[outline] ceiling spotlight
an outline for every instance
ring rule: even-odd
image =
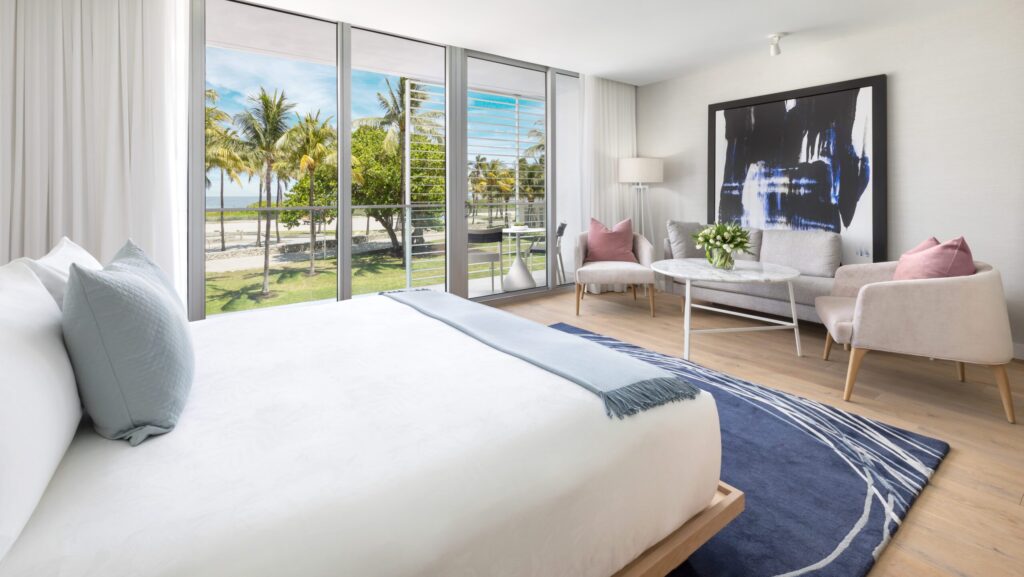
[[[769,49],[769,54],[772,56],[777,56],[781,54],[781,50],[779,44],[781,38],[787,35],[786,33],[776,33],[768,36],[769,42],[770,42]]]

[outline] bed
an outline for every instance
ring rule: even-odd
[[[658,407],[624,420],[607,418],[600,398],[562,378],[482,344],[455,329],[388,298],[377,296],[336,303],[292,306],[213,318],[192,324],[198,366],[191,396],[175,431],[135,447],[101,438],[83,423],[24,531],[0,565],[0,577],[31,575],[92,576],[262,576],[577,575],[581,576],[648,575],[676,562],[738,512],[737,494],[719,483],[720,442],[717,410],[710,394]]]

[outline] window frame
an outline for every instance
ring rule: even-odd
[[[554,248],[557,216],[556,96],[556,74],[582,79],[580,73],[360,26],[354,28],[445,48],[446,217],[446,291],[466,298],[469,281],[465,201],[468,197],[468,138],[467,131],[468,57],[539,71],[545,74],[545,184],[546,246]],[[204,161],[205,147],[204,119],[206,72],[206,0],[190,0],[189,34],[188,173],[187,262],[187,310],[190,321],[206,319],[206,262],[205,243],[206,195]],[[336,219],[337,259],[337,300],[352,299],[352,230],[344,230],[342,215],[350,215],[352,210],[351,133],[351,34],[354,27],[349,23],[242,0],[226,0],[240,4],[326,22],[336,26],[338,138],[337,163],[339,190],[336,208],[340,217]],[[563,290],[568,286],[556,284],[555,268],[557,259],[548,256],[545,268],[547,284],[534,288],[473,298],[478,302],[489,302]]]

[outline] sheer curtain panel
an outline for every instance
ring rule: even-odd
[[[187,4],[182,0],[0,0],[0,264],[22,256],[39,257],[65,234],[105,261],[130,237],[143,248],[183,287],[184,283],[185,170],[187,26]]]
[[[618,182],[618,159],[636,156],[636,86],[587,75],[584,79],[583,142],[582,168],[584,221],[589,224],[589,217],[596,218],[610,228],[623,219],[632,217],[632,187]],[[625,286],[588,285],[588,292],[600,293],[604,290],[623,291]]]
[[[618,183],[618,162],[620,158],[636,156],[636,86],[587,75],[584,79],[583,172],[583,189],[589,192],[589,214],[584,214],[598,219],[610,227],[620,220],[632,216],[632,193],[630,185]]]

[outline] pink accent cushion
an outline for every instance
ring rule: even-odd
[[[971,250],[962,236],[940,244],[934,237],[903,254],[900,258],[893,276],[893,280],[904,280],[951,277],[973,275],[976,271]]]
[[[904,255],[914,254],[933,247],[938,246],[942,243],[933,236],[911,249],[905,252]]]
[[[638,262],[633,252],[633,236],[631,219],[622,220],[610,230],[599,221],[591,218],[587,240],[587,262],[606,261]]]

